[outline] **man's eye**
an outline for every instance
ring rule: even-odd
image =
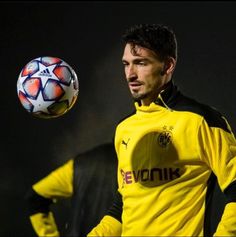
[[[137,64],[143,66],[147,64],[143,61],[141,61]]]

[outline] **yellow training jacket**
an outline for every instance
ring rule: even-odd
[[[115,141],[115,145],[118,157],[118,176],[119,190],[122,200],[121,223],[121,236],[209,236],[207,230],[207,223],[211,217],[207,213],[212,195],[211,184],[215,182],[217,177],[220,188],[225,194],[228,202],[214,236],[236,236],[236,141],[225,119],[215,110],[182,95],[171,82],[167,89],[160,94],[157,101],[149,106],[142,106],[135,102],[136,113],[122,121],[117,127]],[[105,236],[103,219],[100,224],[91,231],[90,235]],[[120,230],[108,230],[115,233]],[[111,212],[110,216],[118,219]]]

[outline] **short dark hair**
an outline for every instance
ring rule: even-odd
[[[164,60],[168,57],[172,57],[177,60],[177,42],[176,37],[172,29],[168,26],[160,24],[138,24],[140,25],[135,25],[126,30],[122,37],[123,40],[125,44],[129,43],[133,45],[133,49],[134,49],[136,45],[142,47],[147,48],[155,52],[160,58],[160,60]]]

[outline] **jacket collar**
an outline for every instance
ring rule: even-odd
[[[158,98],[154,102],[155,104],[167,107],[172,107],[175,103],[176,98],[179,93],[177,86],[175,85],[174,84],[173,80],[170,80],[166,85],[165,89],[164,89],[159,93]]]
[[[148,106],[142,106],[140,101],[136,101],[135,104],[136,110],[147,111],[145,112],[150,112],[155,111],[160,109],[157,108],[161,108],[158,106],[164,107],[169,110],[172,110],[173,106],[175,105],[177,101],[177,97],[180,93],[178,90],[177,86],[175,86],[172,80],[168,82],[165,87],[159,94],[156,100],[153,102]]]

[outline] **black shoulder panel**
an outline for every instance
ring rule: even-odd
[[[172,104],[171,108],[178,111],[186,111],[198,114],[199,115],[203,116],[206,121],[210,127],[217,127],[222,129],[228,132],[231,132],[228,128],[227,124],[221,113],[212,107],[209,106],[204,104],[200,103],[193,99],[185,96],[183,95],[179,92],[176,97],[174,102]]]

